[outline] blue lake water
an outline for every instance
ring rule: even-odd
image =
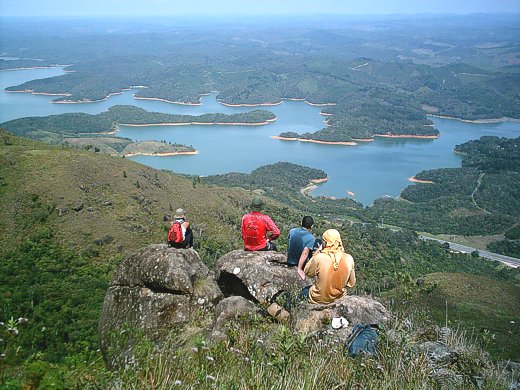
[[[325,170],[330,180],[320,185],[312,194],[340,197],[346,197],[349,190],[355,194],[353,198],[367,205],[377,198],[384,196],[398,196],[403,188],[411,184],[407,179],[423,170],[445,167],[460,167],[461,157],[452,152],[455,145],[486,135],[492,135],[511,138],[520,136],[520,123],[506,122],[490,124],[476,124],[447,119],[431,118],[442,135],[437,139],[393,139],[379,138],[372,142],[361,143],[356,146],[331,145],[277,140],[270,137],[285,131],[294,131],[300,133],[319,130],[324,126],[324,117],[320,115],[321,107],[313,107],[301,101],[286,101],[276,106],[260,107],[272,111],[277,117],[276,122],[263,126],[225,126],[221,125],[161,126],[135,127],[121,126],[117,135],[135,140],[164,140],[193,146],[200,154],[194,155],[164,157],[136,156],[131,159],[144,164],[181,173],[207,175],[230,172],[250,172],[259,166],[280,161],[287,161]],[[62,68],[0,71],[0,122],[27,116],[42,116],[71,112],[99,113],[116,104],[130,104],[152,111],[180,114],[198,115],[209,112],[237,113],[256,109],[249,107],[229,107],[218,103],[215,93],[203,97],[201,106],[188,106],[156,101],[133,99],[134,90],[129,90],[100,102],[76,104],[50,104],[55,97],[22,93],[7,93],[2,89],[33,79],[51,77],[63,74]]]

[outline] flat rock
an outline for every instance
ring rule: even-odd
[[[337,331],[338,335],[347,336],[349,335],[354,325],[358,323],[369,324],[380,324],[386,322],[389,316],[385,307],[378,301],[371,297],[364,296],[345,295],[331,304],[315,304],[307,302],[301,302],[297,304],[291,314],[294,319],[294,327],[296,331],[308,333],[321,330],[324,323],[330,323],[334,317],[343,317],[348,320],[349,326]]]

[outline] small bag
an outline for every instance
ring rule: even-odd
[[[348,349],[348,357],[354,357],[363,354],[375,355],[375,350],[377,342],[378,336],[378,324],[372,324],[368,325],[359,323],[355,325],[351,334],[345,345],[345,349]]]
[[[288,312],[281,306],[276,303],[272,303],[267,309],[268,313],[279,322],[284,322],[288,320],[290,316],[289,312]]]

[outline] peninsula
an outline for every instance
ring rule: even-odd
[[[13,120],[0,124],[6,130],[14,134],[57,144],[67,137],[83,137],[96,134],[109,135],[117,133],[118,125],[139,126],[161,126],[184,125],[230,125],[251,126],[266,125],[276,120],[275,115],[269,111],[259,110],[234,114],[210,113],[197,116],[189,115],[178,115],[155,112],[150,112],[134,106],[118,105],[110,108],[106,111],[99,114],[93,115],[82,113],[68,113],[43,117],[28,117]]]

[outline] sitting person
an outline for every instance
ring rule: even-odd
[[[301,227],[290,229],[288,237],[288,243],[287,264],[290,266],[298,266],[298,272],[301,278],[305,280],[305,273],[302,271],[307,260],[310,259],[315,241],[315,238],[310,231],[314,223],[312,216],[306,216],[302,218]]]
[[[316,277],[315,283],[302,289],[302,296],[308,299],[311,303],[328,304],[343,296],[347,287],[354,287],[356,283],[356,279],[354,267],[354,260],[350,254],[345,253],[340,235],[338,231],[334,229],[329,229],[323,233],[323,249],[314,255],[306,265],[304,271],[307,276]]]
[[[168,245],[175,248],[189,248],[193,247],[193,233],[190,227],[190,222],[186,220],[185,211],[181,208],[176,210],[172,224],[168,234]]]
[[[280,231],[276,225],[268,215],[260,213],[264,204],[262,200],[259,196],[255,196],[252,201],[251,206],[252,211],[242,217],[241,231],[244,242],[244,250],[249,251],[276,251],[277,247],[272,241],[277,239],[280,235]]]

